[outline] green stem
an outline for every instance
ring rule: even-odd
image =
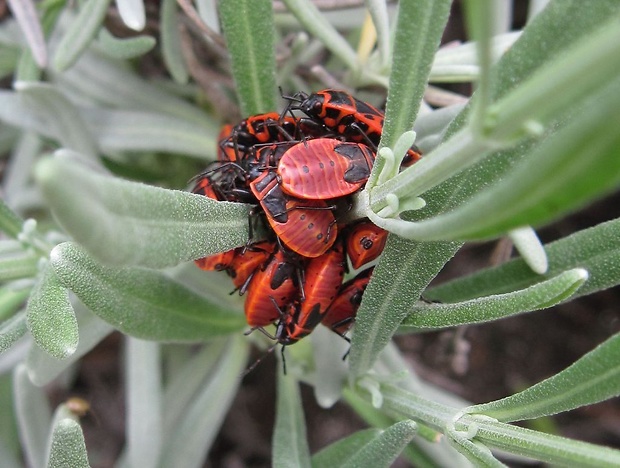
[[[566,466],[609,467],[620,466],[620,451],[523,428],[500,422],[483,415],[473,415],[462,413],[459,409],[438,403],[389,384],[381,384],[381,392],[383,399],[382,411],[390,413],[396,413],[403,417],[409,418],[446,434],[452,431],[457,431],[467,438],[481,443],[490,448],[498,448],[516,454]],[[371,401],[371,396],[366,392],[358,388],[356,393],[367,401]]]
[[[474,164],[488,155],[493,148],[488,142],[475,137],[470,128],[465,128],[440,146],[428,157],[423,158],[412,167],[402,172],[385,183],[372,189],[370,201],[372,210],[376,213],[387,205],[386,197],[390,194],[394,194],[400,199],[418,196],[459,172]]]

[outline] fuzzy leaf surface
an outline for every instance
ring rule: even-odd
[[[149,186],[108,176],[93,170],[65,153],[61,153],[52,158],[45,159],[36,167],[36,176],[59,224],[87,249],[94,256],[102,262],[115,265],[137,265],[155,268],[162,268],[242,245],[247,241],[249,205],[215,201],[203,196]]]
[[[306,429],[300,392],[299,384],[295,379],[285,375],[281,370],[278,374],[276,421],[274,430],[272,450],[273,466],[277,468],[298,467],[311,467],[311,461],[306,434]]]
[[[498,266],[482,270],[466,277],[456,279],[425,291],[425,298],[447,302],[458,302],[480,296],[486,296],[518,290],[532,285],[543,279],[547,279],[573,268],[581,268],[588,271],[588,278],[584,285],[576,292],[573,298],[585,295],[620,284],[620,223],[620,219],[615,219],[581,231],[546,245],[545,250],[549,263],[549,268],[546,274],[541,276],[533,272],[522,259],[515,259]]]
[[[435,303],[417,306],[413,307],[411,314],[401,323],[401,330],[409,328],[416,329],[434,329],[495,320],[509,316],[550,307],[570,297],[587,279],[587,272],[582,269],[574,269],[542,282],[536,284],[526,289],[504,294],[484,297],[453,304]]]
[[[353,335],[350,356],[351,371],[356,375],[361,375],[370,368],[396,331],[402,321],[409,313],[413,304],[418,300],[422,291],[459,248],[460,244],[447,242],[427,243],[418,243],[390,235],[385,249],[378,264],[375,268],[372,278],[364,294],[364,299],[357,314],[355,330]]]
[[[74,353],[78,346],[79,334],[77,321],[70,301],[67,289],[61,284],[52,267],[48,264],[44,268],[37,283],[31,292],[26,309],[28,328],[36,344],[52,356],[58,359],[63,359]]]
[[[246,324],[243,316],[215,305],[202,296],[158,272],[137,268],[115,268],[103,266],[91,258],[81,247],[71,243],[64,243],[57,246],[51,253],[51,264],[63,285],[73,291],[83,303],[101,318],[127,334],[141,339],[174,342],[194,342],[239,331]]]
[[[47,468],[64,468],[68,467],[77,468],[89,468],[90,466],[83,433],[79,423],[67,417],[56,422],[52,429],[50,445],[50,450]]]
[[[523,391],[500,400],[470,407],[465,411],[471,414],[480,413],[503,422],[537,418],[593,404],[620,395],[620,334],[616,334],[561,372]]]
[[[240,377],[247,362],[249,349],[247,340],[242,335],[231,338],[222,352],[212,371],[194,396],[186,411],[163,441],[161,466],[171,466],[198,467],[203,466],[207,453],[217,435],[222,423],[232,404],[241,381]]]
[[[227,44],[231,57],[233,74],[235,78],[236,88],[244,116],[276,110],[275,99],[276,84],[275,79],[275,31],[272,2],[268,0],[225,0],[219,3],[220,18]]]

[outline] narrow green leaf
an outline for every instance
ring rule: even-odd
[[[303,0],[284,0],[283,2],[287,8],[304,27],[309,32],[320,40],[327,49],[328,49],[346,65],[350,70],[354,71],[359,68],[359,64],[357,60],[357,56],[355,52],[346,40],[330,23],[321,13],[317,7],[311,2]]]
[[[422,468],[434,468],[438,466],[449,466],[456,465],[466,467],[466,460],[447,444],[446,438],[437,439],[439,433],[435,432],[434,438],[428,439],[433,442],[427,442],[423,437],[424,432],[430,430],[422,425],[418,425],[418,431],[419,437],[410,443],[403,453],[403,456],[414,466]],[[367,424],[379,428],[384,429],[395,423],[395,419],[390,417],[379,408],[375,408],[372,404],[347,387],[343,393],[347,403]],[[399,354],[399,359],[403,359],[398,350],[395,354]],[[432,395],[435,396],[440,395],[439,391]],[[413,379],[414,377],[408,374]]]
[[[19,205],[19,201],[23,197],[25,192],[32,188],[32,169],[43,149],[43,141],[39,136],[32,132],[25,131],[20,133],[20,136],[6,152],[10,152],[10,158],[8,159],[3,179],[3,184],[4,198],[11,204]]]
[[[87,0],[82,6],[77,16],[72,21],[56,48],[53,60],[54,69],[58,71],[63,71],[71,67],[89,45],[99,30],[109,6],[111,0]]]
[[[63,243],[56,247],[51,253],[51,264],[63,285],[72,290],[85,305],[101,318],[125,333],[138,338],[160,341],[194,342],[239,331],[246,324],[243,316],[215,305],[195,292],[157,272],[138,268],[110,268],[97,263],[75,244]]]
[[[175,81],[179,83],[187,83],[188,79],[188,72],[184,62],[181,47],[181,41],[179,33],[179,20],[177,10],[177,2],[174,0],[163,0],[161,7],[161,18],[160,22],[162,55],[167,69]]]
[[[37,253],[30,251],[24,251],[14,254],[0,256],[0,281],[7,281],[15,279],[34,277],[38,271],[38,264],[40,257]]]
[[[511,453],[557,464],[570,466],[599,467],[603,466],[611,468],[620,464],[620,451],[527,429],[496,421],[485,416],[464,414],[455,420],[459,414],[456,408],[446,406],[421,397],[415,393],[409,392],[389,384],[381,384],[381,392],[383,399],[383,410],[419,421],[441,431],[451,426],[456,430],[492,449],[497,448]],[[364,395],[365,399],[370,400],[370,396]]]
[[[220,18],[227,44],[231,57],[233,74],[242,110],[244,116],[276,110],[275,97],[276,92],[275,73],[275,33],[272,2],[268,0],[222,0],[219,5]]]
[[[103,152],[109,154],[119,152],[163,152],[195,157],[207,161],[215,159],[215,153],[217,145],[215,135],[205,130],[204,125],[186,121],[174,116],[143,111],[98,108],[85,110],[83,116],[89,129]]]
[[[8,4],[24,35],[37,64],[40,68],[44,68],[47,63],[47,52],[43,32],[36,9],[35,4],[32,0],[8,0]]]
[[[496,2],[467,1],[464,3],[466,26],[470,39],[475,41],[476,49],[476,55],[479,71],[476,83],[476,98],[473,102],[470,124],[476,134],[481,131],[485,115],[491,100],[491,75],[490,70],[492,59],[491,37],[497,31],[494,31],[494,22],[497,11],[499,7]]]
[[[593,89],[606,86],[611,77],[616,77],[620,71],[620,65],[613,59],[620,51],[620,17],[617,13],[609,20],[605,19],[592,34],[583,37],[573,45],[568,46],[556,57],[545,64],[513,90],[504,96],[490,107],[485,119],[485,132],[491,139],[498,140],[517,137],[525,131],[527,122],[536,122],[545,123],[558,120],[558,116],[565,114],[586,97],[591,94]],[[546,106],[535,106],[541,102],[547,102]]]
[[[211,376],[228,349],[225,339],[213,339],[204,345],[202,350],[192,355],[190,359],[185,360],[182,366],[176,367],[174,374],[170,377],[164,390],[163,401],[164,440],[168,440],[189,413],[197,395],[204,390],[206,381]]]
[[[620,184],[620,137],[615,130],[620,126],[620,80],[616,80],[614,84],[603,89],[593,101],[575,117],[571,123],[549,138],[527,157],[497,185],[480,193],[466,204],[449,213],[411,225],[398,231],[401,235],[421,240],[428,239],[478,239],[501,235],[508,230],[531,224],[535,225],[551,221],[559,216],[609,192]],[[396,224],[390,221],[386,225]]]
[[[474,418],[472,422],[478,429],[474,440],[478,441],[489,448],[504,450],[522,456],[548,462],[550,464],[564,466],[574,466],[594,468],[614,468],[620,465],[620,450],[616,450],[606,447],[548,434],[502,423]]]
[[[93,255],[104,263],[120,265],[139,265],[157,268],[169,266],[242,245],[247,242],[249,205],[215,201],[203,196],[159,188],[122,180],[95,172],[65,152],[59,152],[56,157],[42,160],[36,169],[36,176],[58,222]]]
[[[596,403],[620,395],[620,334],[616,334],[561,372],[521,392],[503,399],[484,404],[472,406],[465,411],[471,414],[483,414],[503,422],[507,422],[542,417]]]
[[[200,391],[195,397],[184,415],[170,433],[165,437],[160,466],[198,467],[203,466],[205,457],[215,438],[226,415],[229,410],[241,381],[241,375],[246,364],[249,351],[248,340],[241,336],[237,336],[230,339],[215,367]]]
[[[215,140],[220,127],[217,121],[195,105],[171,93],[155,83],[145,80],[128,67],[126,62],[113,59],[103,54],[89,49],[81,57],[74,67],[64,73],[58,74],[52,74],[53,81],[73,93],[82,94],[105,106],[137,111],[145,111],[179,117],[181,119],[204,127],[205,133],[211,133]]]
[[[417,426],[413,421],[406,420],[398,422],[381,432],[375,439],[371,441],[358,451],[341,466],[344,468],[369,468],[390,467],[395,460],[416,434]]]
[[[48,61],[45,41],[45,37],[50,35],[57,22],[58,17],[64,9],[65,5],[64,2],[57,2],[47,2],[39,4],[40,18],[39,22],[43,33],[43,37],[40,47],[42,47],[46,57],[45,61]],[[39,64],[40,60],[36,59],[31,49],[23,49],[14,78],[14,82],[25,81],[41,81],[43,67]]]
[[[393,147],[400,134],[412,129],[427,83],[427,78],[450,12],[451,1],[445,0],[430,2],[423,0],[410,0],[399,5],[389,90],[386,108],[386,117],[382,135],[381,146]]]
[[[78,301],[75,301],[74,308],[80,333],[79,341],[77,350],[70,356],[63,360],[56,359],[40,348],[36,346],[31,346],[26,359],[26,364],[29,377],[35,385],[43,386],[48,384],[59,376],[60,374],[73,365],[83,356],[98,344],[104,338],[112,332],[113,328],[90,311],[82,304]]]
[[[142,35],[129,38],[120,39],[115,37],[104,28],[102,28],[98,36],[98,43],[104,52],[113,58],[122,59],[130,59],[138,57],[145,54],[154,48],[157,42],[155,38],[151,36]]]
[[[17,238],[22,229],[23,220],[8,207],[4,200],[0,198],[0,230],[9,236],[13,238]]]
[[[47,83],[33,82],[19,82],[14,85],[29,112],[33,114],[32,118],[42,119],[45,125],[63,147],[82,153],[94,159],[98,153],[93,139],[77,109],[56,87]]]
[[[358,431],[347,437],[339,440],[331,444],[312,456],[312,468],[320,468],[328,466],[337,467],[343,466],[347,460],[351,459],[356,453],[373,440],[377,438],[382,432],[380,429],[367,429]]]
[[[30,380],[24,365],[18,364],[13,373],[13,386],[14,408],[16,417],[20,431],[20,436],[25,458],[29,466],[38,467],[45,466],[48,432],[53,417],[44,390],[34,385]]]
[[[0,355],[6,351],[27,332],[26,317],[25,311],[14,315],[8,319],[1,322],[0,325]]]
[[[453,177],[463,165],[486,155],[495,148],[471,144],[471,132],[464,130],[470,110],[468,106],[449,128],[447,135],[451,137],[410,170],[406,170],[373,191],[373,208],[377,211],[384,207],[386,194],[395,194],[401,198],[425,192],[424,197],[428,204],[423,214],[425,218],[459,204],[498,180],[520,159],[526,154],[533,145],[533,141],[523,141],[519,146],[509,150],[497,151],[472,168]],[[493,100],[499,99],[535,73],[537,69],[552,61],[571,45],[592,35],[609,18],[620,14],[620,3],[614,0],[602,0],[590,6],[576,0],[566,0],[561,2],[552,2],[524,31],[520,37],[492,69],[497,78],[492,83]],[[560,128],[565,120],[562,115],[552,124]],[[438,160],[447,155],[440,171]],[[446,181],[433,190],[427,191],[442,181]],[[461,137],[464,131],[469,137]],[[565,18],[574,18],[568,23]]]
[[[52,428],[50,443],[50,449],[47,468],[65,468],[69,467],[76,468],[89,468],[90,466],[83,433],[79,423],[72,419],[65,418],[56,422]]]
[[[4,411],[0,412],[0,459],[4,468],[23,468],[24,462],[22,455],[22,448],[20,444],[18,430],[13,407],[13,381],[11,373],[5,373],[0,378],[0,407],[7,409]]]
[[[311,467],[311,462],[306,433],[306,429],[300,395],[299,384],[293,377],[287,376],[280,370],[278,374],[276,412],[276,422],[274,430],[272,448],[272,463],[275,468],[300,467]]]
[[[490,450],[485,446],[470,439],[467,433],[463,434],[453,430],[448,432],[448,439],[450,443],[457,451],[463,455],[476,467],[501,468],[507,466],[495,458]]]
[[[620,283],[620,224],[619,218],[576,233],[565,238],[546,245],[545,249],[549,262],[549,268],[546,274],[542,277],[531,270],[522,259],[515,259],[496,267],[486,269],[468,276],[451,281],[425,291],[424,296],[429,299],[450,302],[457,302],[477,297],[503,293],[525,288],[538,282],[543,278],[550,278],[567,270],[575,268],[582,268],[588,271],[588,280],[576,293],[575,297],[581,296],[614,286]]]
[[[422,291],[460,246],[455,243],[416,243],[394,236],[390,236],[386,247],[374,272],[357,315],[355,329],[352,340],[350,359],[351,372],[355,375],[361,375],[371,368],[382,349],[386,346],[404,318],[409,314],[412,306],[419,298]]]
[[[68,292],[60,282],[51,266],[47,264],[44,268],[38,282],[33,289],[28,300],[27,309],[27,322],[28,328],[36,344],[52,356],[58,359],[64,359],[74,353],[77,348],[79,339],[78,324],[71,304],[69,300]]]
[[[390,21],[387,3],[381,0],[366,0],[366,6],[371,17],[376,31],[377,39],[377,49],[379,53],[382,67],[387,69],[392,56],[392,51],[390,25]]]
[[[11,47],[4,45],[0,52],[0,78],[4,78],[14,73],[20,56],[20,49],[16,47]]]
[[[140,466],[146,468],[158,466],[162,441],[161,388],[162,384],[161,379],[160,344],[139,340],[128,337],[126,343],[125,361],[126,365],[125,384],[127,399],[126,407],[127,417],[126,421],[128,458],[131,466]]]
[[[509,316],[550,307],[568,298],[586,281],[588,276],[586,271],[582,269],[573,269],[550,279],[536,284],[525,289],[509,293],[490,296],[452,304],[436,303],[415,306],[408,317],[401,323],[401,330],[410,328],[417,329],[434,329],[495,320]]]

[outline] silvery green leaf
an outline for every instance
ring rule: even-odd
[[[161,452],[162,436],[162,414],[161,402],[162,384],[160,343],[149,342],[128,337],[126,341],[125,354],[125,373],[126,407],[127,417],[126,422],[128,458],[131,465],[147,468],[157,468]]]
[[[47,63],[47,53],[45,41],[39,18],[36,10],[35,3],[31,0],[8,0],[8,4],[24,35],[37,64],[40,68],[44,68]]]
[[[55,70],[60,71],[68,70],[78,59],[84,50],[88,47],[100,28],[111,1],[112,0],[88,0],[83,3],[77,16],[73,17],[69,26],[57,46],[53,59],[53,63]]]
[[[7,350],[26,333],[27,329],[25,312],[16,314],[0,323],[0,354],[4,353]]]
[[[49,468],[90,468],[84,437],[81,427],[78,422],[70,418],[64,418],[55,422],[51,430],[49,445],[50,445],[47,466]]]
[[[19,364],[13,372],[13,389],[15,414],[20,431],[22,445],[26,461],[30,466],[37,467],[45,466],[46,452],[48,433],[52,418],[51,410],[48,403],[47,398],[43,389],[34,385],[30,380],[25,365]]]
[[[157,42],[155,38],[151,36],[142,35],[134,37],[121,39],[113,36],[103,27],[98,34],[98,44],[105,53],[114,58],[121,59],[129,59],[138,57],[145,54],[154,48]]]
[[[36,346],[31,346],[26,359],[26,365],[29,377],[35,385],[43,386],[48,384],[68,368],[73,365],[83,356],[93,348],[104,338],[112,332],[113,328],[90,311],[82,304],[78,300],[73,301],[80,334],[78,346],[75,352],[70,356],[63,360],[56,359],[46,352]]]
[[[74,353],[77,348],[79,339],[78,325],[66,288],[59,282],[58,278],[50,265],[46,264],[37,282],[30,295],[27,306],[27,320],[28,328],[33,337],[36,344],[52,356],[58,359],[64,359]]]
[[[204,126],[193,122],[189,122],[167,114],[144,111],[97,108],[84,110],[82,114],[89,129],[96,140],[98,145],[104,153],[113,154],[117,152],[133,152],[146,151],[171,153],[198,158],[206,161],[214,159],[217,144],[213,134],[205,130]]]
[[[247,363],[248,351],[248,340],[241,336],[231,338],[202,386],[189,404],[185,413],[165,437],[160,466],[167,467],[177,466],[199,468],[204,465],[205,457],[215,438],[222,422],[232,403],[240,383],[243,370]]]
[[[311,463],[300,392],[299,383],[291,376],[284,375],[283,371],[278,371],[276,422],[274,430],[272,447],[273,467],[310,467]]]
[[[51,254],[51,264],[63,285],[73,291],[86,306],[103,319],[125,333],[135,337],[150,340],[172,342],[192,342],[203,341],[216,336],[228,335],[240,331],[245,324],[243,315],[213,303],[205,297],[156,271],[140,268],[115,268],[101,265],[92,258],[78,245],[66,242],[55,247]]]
[[[39,119],[43,121],[38,124],[46,128],[44,135],[49,133],[65,147],[94,158],[97,154],[96,146],[90,133],[78,111],[65,95],[54,86],[47,83],[31,82],[19,82],[14,85],[25,107],[24,111],[32,114],[32,119]]]
[[[161,30],[162,52],[163,58],[167,68],[175,81],[179,83],[186,83],[188,80],[188,72],[183,58],[179,28],[179,16],[177,10],[177,2],[174,0],[163,0],[161,10],[161,19],[160,24]]]
[[[207,197],[174,190],[169,190],[119,179],[93,170],[67,152],[58,152],[55,157],[42,160],[36,168],[36,176],[58,223],[92,254],[103,263],[121,265],[138,265],[156,268],[161,268],[226,250],[245,244],[248,238],[248,218],[250,206],[238,203],[218,202]]]

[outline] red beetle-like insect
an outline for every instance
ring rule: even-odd
[[[224,124],[221,129],[218,138],[218,143],[217,160],[221,162],[236,162],[237,158],[237,155],[233,144],[227,145],[226,143],[230,140],[232,133],[234,127],[230,124]]]
[[[333,245],[337,235],[337,227],[332,209],[324,200],[299,200],[284,194],[277,179],[277,174],[273,171],[264,171],[254,180],[250,184],[251,191],[255,195],[264,211],[270,225],[283,244],[295,252],[305,257],[317,257],[323,254]]]
[[[247,153],[254,145],[293,140],[297,133],[297,119],[289,116],[281,117],[276,111],[250,116],[231,128],[222,129],[223,134],[220,140],[220,147],[229,148],[234,148]]]
[[[248,325],[253,328],[264,327],[281,318],[281,309],[291,302],[299,291],[300,259],[281,247],[269,260],[265,266],[256,270],[249,282],[245,304],[245,314]]]
[[[264,172],[268,170],[274,170],[278,165],[283,155],[291,148],[298,144],[297,140],[289,142],[283,142],[261,145],[255,145],[251,152],[247,154],[242,162],[242,167],[246,170],[249,183],[256,179]]]
[[[318,124],[345,137],[349,141],[368,143],[372,145],[375,150],[379,144],[381,137],[384,120],[384,113],[371,105],[357,99],[347,92],[331,89],[326,89],[309,95],[301,92],[290,98],[291,103],[288,108],[292,110],[299,109]],[[407,166],[420,159],[421,155],[415,144],[407,153],[402,165]],[[293,105],[293,101],[299,104]],[[303,123],[308,127],[308,123]]]
[[[365,145],[359,143],[343,142],[335,139],[319,138],[298,143],[286,151],[279,160],[277,171],[283,191],[298,198],[307,199],[332,199],[350,195],[364,186],[370,174],[375,158],[374,152]]]
[[[351,228],[346,235],[346,249],[352,265],[353,269],[357,269],[375,259],[382,253],[387,239],[388,232],[369,221],[362,221]]]
[[[317,325],[321,322],[330,304],[334,301],[342,283],[346,266],[344,250],[341,242],[337,242],[328,252],[321,256],[310,260],[306,268],[304,285],[305,299],[301,301],[297,301],[289,305],[277,327],[276,338],[280,344],[287,346],[295,343],[312,332]]]
[[[343,337],[355,320],[356,314],[361,302],[363,294],[370,280],[373,269],[372,267],[361,272],[355,277],[342,285],[336,297],[325,313],[321,323],[336,333]]]
[[[234,287],[239,290],[240,294],[244,293],[253,274],[267,261],[274,251],[276,246],[274,242],[267,241],[263,241],[254,244],[247,248],[241,247],[236,249],[236,253],[231,263],[225,270],[232,279]]]

